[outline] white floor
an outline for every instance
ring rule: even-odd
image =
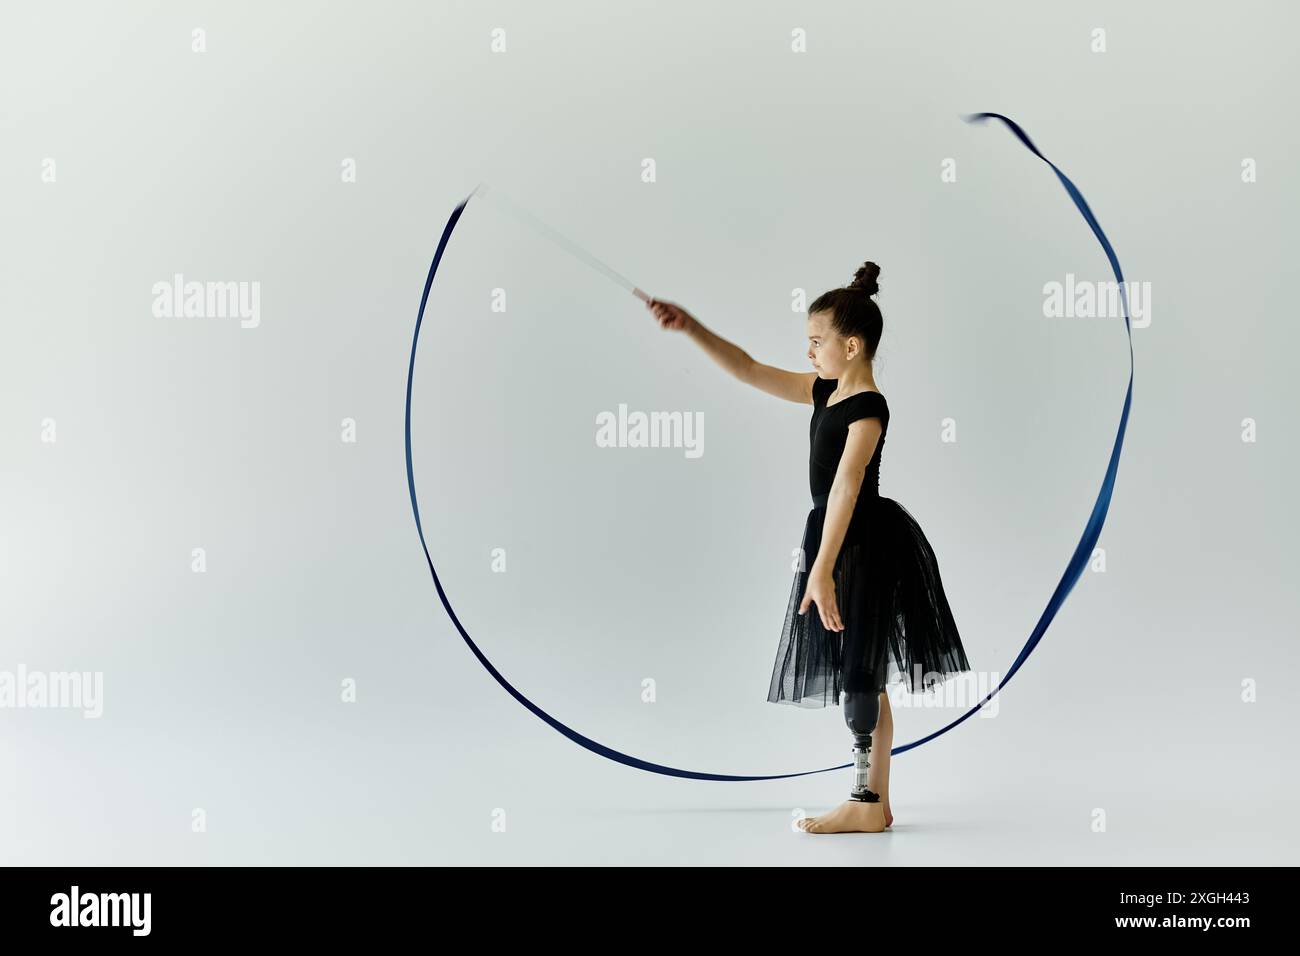
[[[519,707],[488,695],[452,720],[382,730],[359,721],[355,730],[289,718],[264,725],[120,727],[91,731],[67,714],[28,714],[23,733],[0,741],[0,864],[336,864],[863,865],[1292,865],[1300,842],[1293,800],[1278,771],[1287,767],[1245,743],[1222,763],[1227,775],[1215,784],[1187,741],[1169,740],[1159,747],[1084,750],[1079,734],[1062,725],[1057,750],[1034,753],[1023,745],[1032,720],[969,721],[943,739],[893,758],[891,778],[893,829],[882,834],[813,835],[791,829],[796,812],[815,814],[842,800],[851,784],[849,769],[774,781],[734,783],[685,780],[636,771],[580,749]],[[802,769],[838,763],[832,745],[806,760]],[[740,757],[698,769],[744,772]],[[193,831],[194,808],[202,809],[206,831]],[[817,727],[833,728],[836,715],[827,713]]]

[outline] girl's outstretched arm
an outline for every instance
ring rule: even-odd
[[[714,361],[735,378],[764,392],[789,401],[806,404],[813,404],[812,385],[817,376],[815,372],[801,373],[778,368],[757,362],[745,350],[707,329],[692,315],[677,305],[652,298],[645,304],[664,329],[683,331],[705,351]]]

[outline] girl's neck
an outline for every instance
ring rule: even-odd
[[[840,395],[857,393],[865,390],[879,391],[869,371],[866,375],[847,373],[838,379],[836,391]]]

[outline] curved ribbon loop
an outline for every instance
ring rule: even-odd
[[[1117,432],[1103,481],[1079,542],[1039,620],[1017,657],[994,689],[974,707],[955,720],[923,738],[895,749],[890,753],[897,754],[921,745],[948,731],[970,717],[1005,686],[1034,650],[1084,570],[1104,524],[1111,500],[1132,400],[1134,366],[1131,327],[1126,289],[1119,262],[1111,244],[1081,193],[1068,177],[1039,151],[1026,134],[1014,121],[999,113],[979,113],[964,116],[968,123],[981,123],[988,119],[1000,119],[1026,147],[1051,167],[1104,249],[1118,283],[1130,351],[1130,375]]]
[[[997,113],[980,113],[963,117],[973,123],[995,118],[1004,122],[1025,146],[1052,168],[1105,250],[1118,283],[1130,348],[1130,378],[1117,434],[1103,483],[1081,538],[1043,614],[1020,653],[995,689],[959,718],[923,738],[893,749],[890,754],[899,754],[934,739],[971,717],[1009,681],[1034,649],[1081,574],[1100,535],[1110,503],[1132,399],[1133,367],[1132,338],[1124,280],[1116,255],[1091,210],[1074,184],[1035,147],[1023,130],[1009,118]],[[554,718],[509,683],[473,641],[458,618],[442,586],[431,559],[421,522],[412,458],[411,415],[415,367],[420,332],[433,281],[450,236],[473,194],[455,207],[445,226],[426,279],[415,324],[407,378],[405,420],[405,446],[408,487],[417,531],[432,579],[448,616],[472,652],[494,679],[522,705],[575,743],[603,757],[645,771],[685,778],[734,782],[781,779],[844,769],[854,765],[849,763],[823,769],[784,774],[732,775],[686,770],[653,763],[613,749],[583,735]]]

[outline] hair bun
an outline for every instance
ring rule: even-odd
[[[880,272],[880,267],[873,262],[867,260],[857,271],[848,288],[859,289],[872,296],[878,292],[878,279]]]

